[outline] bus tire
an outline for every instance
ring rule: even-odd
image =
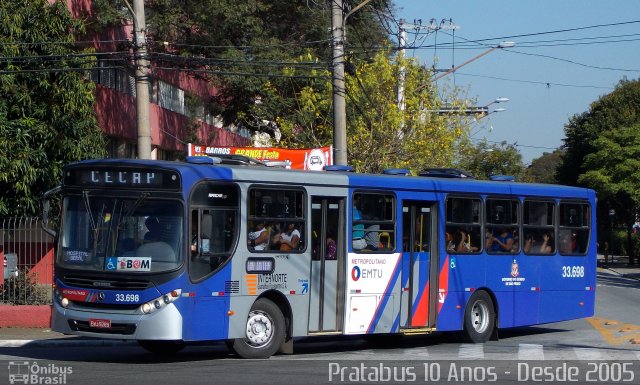
[[[176,353],[183,349],[185,345],[183,341],[179,341],[149,340],[137,340],[138,344],[143,348],[149,352],[156,354],[167,355],[171,355]]]
[[[493,302],[487,291],[477,291],[470,298],[466,306],[464,318],[463,338],[466,342],[477,343],[482,343],[489,340],[494,330],[496,316]]]
[[[285,319],[279,307],[271,301],[265,298],[262,298],[254,303],[248,316],[245,328],[245,338],[235,339],[233,345],[233,349],[241,358],[260,359],[265,359],[275,354],[285,338]]]

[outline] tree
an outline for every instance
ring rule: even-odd
[[[391,56],[389,51],[379,51],[369,63],[354,64],[352,74],[347,76],[346,86],[348,161],[357,171],[378,173],[387,168],[406,168],[416,173],[427,167],[440,167],[451,166],[454,160],[457,146],[468,139],[468,119],[459,115],[441,116],[437,111],[442,103],[431,83],[431,74],[414,61]],[[282,110],[265,108],[263,103],[254,106],[252,114],[266,121],[276,121],[282,135],[280,144],[289,147],[310,147],[331,145],[333,132],[331,84],[328,72],[317,72],[325,77],[301,88],[299,93],[287,89],[287,85],[276,86],[270,81],[265,83],[264,92],[267,100],[279,100],[279,92],[294,92],[293,103]],[[400,67],[404,68],[405,108],[403,112],[399,110],[396,99]],[[447,93],[451,99],[455,99],[455,91]],[[464,110],[464,102],[458,102],[459,108]],[[309,56],[304,60],[313,60]]]
[[[585,159],[588,155],[598,151],[595,142],[601,133],[621,127],[627,127],[640,122],[640,80],[630,81],[623,78],[612,93],[603,96],[591,104],[589,111],[573,116],[565,128],[566,139],[564,145],[565,153],[562,158],[562,162],[558,170],[558,179],[561,183],[569,185],[576,185],[578,176],[588,171],[584,166]]]
[[[461,158],[458,162],[457,167],[467,171],[478,179],[487,179],[492,175],[508,175],[513,176],[518,180],[524,180],[525,173],[521,155],[514,145],[503,142],[499,144],[490,144],[486,141],[482,141],[474,145],[470,145],[463,149]]]
[[[83,25],[70,15],[64,3],[60,1],[50,4],[45,0],[22,1],[18,0],[0,1],[0,53],[0,70],[5,72],[0,78],[0,188],[3,192],[0,198],[0,215],[36,215],[39,211],[39,202],[44,191],[60,183],[64,164],[77,160],[96,157],[104,155],[105,141],[97,124],[94,111],[94,85],[84,79],[83,72],[77,71],[91,66],[91,59],[74,46],[74,34],[82,32]]]
[[[527,170],[525,179],[530,182],[552,184],[557,184],[556,172],[561,162],[561,158],[565,150],[558,149],[550,153],[545,152],[541,157],[534,159]]]
[[[286,90],[294,89],[296,94],[316,81],[312,72],[328,69],[332,62],[330,35],[330,2],[305,2],[285,0],[203,0],[199,1],[157,0],[145,4],[146,10],[151,61],[154,65],[189,72],[209,80],[218,87],[218,92],[210,98],[207,112],[223,117],[225,125],[241,125],[256,131],[270,130],[259,117],[253,114],[253,106],[259,100],[274,108],[278,102],[285,109],[294,103],[294,94],[277,91],[281,97],[278,101],[268,100],[271,91],[263,88],[264,80],[269,80],[274,88],[289,80]],[[352,59],[358,61],[369,59],[377,48],[388,42],[387,34],[373,9],[388,9],[391,0],[375,0],[351,16],[347,27]],[[120,23],[130,18],[123,0],[94,0],[92,22],[97,28]],[[279,80],[282,70],[296,66],[296,77]],[[312,62],[303,62],[298,59],[309,54],[317,60]],[[361,1],[344,1],[347,9]]]
[[[627,230],[628,252],[632,263],[634,255],[631,238],[632,228],[635,221],[637,210],[640,205],[640,123],[633,126],[615,129],[603,132],[593,144],[598,150],[586,156],[584,166],[587,171],[579,175],[578,182],[595,190],[598,194],[599,202],[603,203],[605,210],[599,210],[601,219],[600,223],[607,223],[606,216],[608,209],[615,209],[616,217],[622,220]]]

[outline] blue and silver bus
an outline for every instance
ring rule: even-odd
[[[55,282],[52,329],[59,332],[94,337],[135,340],[150,352],[174,352],[193,341],[223,341],[242,358],[266,358],[277,352],[292,352],[295,337],[327,335],[411,334],[458,330],[471,343],[498,338],[498,329],[541,324],[593,316],[596,279],[596,196],[593,190],[565,186],[478,180],[445,172],[428,172],[421,176],[411,176],[399,169],[378,175],[353,173],[347,167],[335,167],[322,171],[297,171],[233,159],[190,157],[184,162],[111,159],[82,161],[65,166],[62,185],[44,195],[44,222],[48,224],[49,197],[61,193],[61,216],[55,229],[47,229],[56,235]]]

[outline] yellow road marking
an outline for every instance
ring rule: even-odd
[[[640,343],[640,326],[632,324],[622,324],[620,321],[603,319],[598,317],[587,318],[587,322],[602,335],[606,342],[612,345],[618,345],[626,343],[636,344]]]

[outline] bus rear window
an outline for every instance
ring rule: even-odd
[[[569,202],[561,202],[559,206],[559,214],[560,220],[558,234],[558,246],[559,250],[562,255],[586,255],[590,234],[590,210],[589,205],[585,203]]]

